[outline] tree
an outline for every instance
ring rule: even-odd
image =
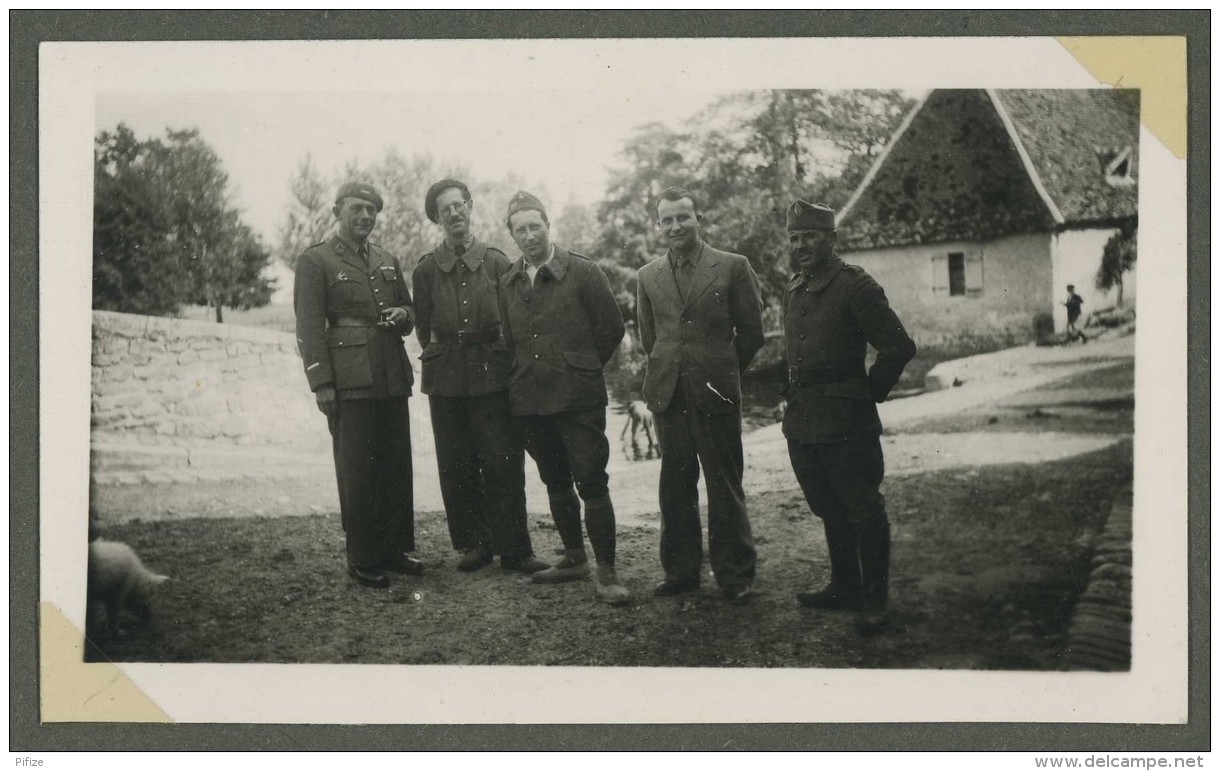
[[[217,308],[217,321],[221,320],[221,306],[241,307],[268,302],[269,287],[258,275],[267,263],[267,251],[251,244],[255,239],[228,202],[227,176],[217,155],[195,130],[167,130],[165,139],[138,140],[130,129],[121,123],[113,133],[101,132],[95,142],[94,273],[94,308],[166,315],[176,313],[186,302],[205,301]]]
[[[1121,226],[1118,232],[1113,235],[1104,246],[1101,262],[1095,280],[1096,288],[1103,291],[1117,290],[1116,305],[1121,306],[1123,302],[1123,277],[1129,271],[1134,269],[1137,258],[1137,245],[1138,223],[1134,219]]]
[[[285,221],[280,229],[277,256],[294,270],[299,257],[309,246],[327,239],[335,227],[335,219],[333,215],[331,195],[335,186],[320,175],[311,155],[307,155],[300,163],[295,174],[289,183],[291,198]]]
[[[156,161],[154,148],[147,142],[140,142],[127,126],[120,124],[114,132],[102,132],[95,141],[93,257],[93,307],[97,309],[156,315],[173,315],[189,298],[190,288],[188,267],[174,243],[175,235],[171,213],[152,168]]]

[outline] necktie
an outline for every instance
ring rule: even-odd
[[[681,258],[678,263],[678,267],[675,277],[681,298],[685,302],[690,286],[693,273],[693,265],[691,261],[685,258]]]

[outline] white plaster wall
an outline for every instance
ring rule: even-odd
[[[1066,325],[1066,309],[1062,304],[1067,298],[1066,286],[1073,283],[1076,292],[1084,300],[1083,313],[1086,318],[1089,313],[1114,306],[1117,298],[1117,291],[1103,292],[1095,288],[1095,278],[1106,242],[1117,232],[1118,228],[1094,228],[1065,231],[1054,237],[1053,258],[1054,271],[1053,286],[1055,330],[1062,331]],[[1127,307],[1135,307],[1136,290],[1135,271],[1131,271],[1124,275],[1123,304]]]

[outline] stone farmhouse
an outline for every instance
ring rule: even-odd
[[[1062,330],[1066,322],[1065,285],[1074,284],[1087,314],[1116,304],[1114,294],[1101,292],[1093,285],[1105,243],[1123,224],[1133,224],[1138,214],[1139,106],[1138,90],[961,90],[933,90],[913,108],[839,215],[839,249],[846,262],[862,265],[884,286],[893,306],[921,345],[991,347],[1024,343],[1035,338],[1037,331]],[[1130,273],[1124,278],[1123,305],[1135,303],[1135,279]]]

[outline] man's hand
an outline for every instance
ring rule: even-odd
[[[338,408],[338,403],[335,388],[331,385],[324,385],[319,387],[315,393],[316,401],[318,408],[329,417],[337,414]]]
[[[390,307],[384,313],[377,325],[378,327],[386,329],[397,329],[409,319],[409,314],[404,308],[398,307]]]

